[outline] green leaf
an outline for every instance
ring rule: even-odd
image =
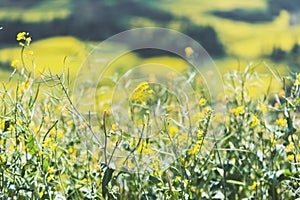
[[[151,182],[156,184],[157,183],[161,182],[162,181],[158,178],[154,176],[150,175],[149,177],[149,181],[151,181]]]
[[[47,158],[44,158],[43,161],[43,170],[46,171],[48,170],[49,162]]]
[[[292,176],[293,175],[291,171],[289,169],[285,169],[287,170],[284,170],[283,174],[287,176]]]
[[[27,138],[27,146],[30,154],[33,155],[37,152],[37,147],[34,142],[34,138],[32,134],[29,134]]]

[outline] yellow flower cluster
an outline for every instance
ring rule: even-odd
[[[245,113],[244,106],[239,106],[239,107],[231,109],[231,113],[234,113],[236,116],[241,115]]]
[[[72,146],[67,149],[69,150],[67,150],[69,154],[71,154],[76,155],[77,151],[76,147],[74,146]]]
[[[276,123],[275,121],[276,125],[283,127],[285,127],[287,124],[287,120],[285,119],[278,119],[277,121],[276,119]]]
[[[255,116],[253,116],[252,119],[252,121],[250,125],[250,128],[252,128],[256,127],[259,123],[259,121],[257,117]]]
[[[264,185],[264,182],[254,181],[252,185],[251,184],[251,189],[254,190],[256,190],[258,186],[259,188],[260,185]]]
[[[207,101],[205,100],[207,99],[201,98],[198,103],[198,104],[200,107],[206,104]]]
[[[150,144],[148,145],[146,141],[145,141],[139,145],[136,151],[138,155],[139,154],[144,153],[146,155],[153,155],[155,152],[152,148]]]
[[[149,89],[149,84],[145,82],[138,85],[138,86],[135,90],[133,94],[130,99],[132,101],[137,101],[135,102],[140,103],[144,106],[146,105],[146,103],[148,95],[152,95],[153,94],[153,90],[151,89]]]
[[[16,68],[19,66],[19,60],[13,60],[11,63],[11,67]]]
[[[261,104],[260,105],[259,103],[258,108],[262,113],[265,113],[267,111],[267,107],[265,105]]]
[[[54,168],[52,167],[48,167],[47,172],[47,173],[51,174],[55,172]]]
[[[293,154],[291,154],[287,156],[287,161],[294,161],[294,157],[295,158]]]
[[[251,186],[251,189],[254,190],[256,190],[257,186],[257,182],[255,180]]]
[[[16,40],[19,41],[19,45],[23,47],[31,45],[30,44],[32,39],[31,38],[29,32],[21,32],[17,34]]]
[[[176,127],[170,127],[168,131],[169,131],[169,134],[172,139],[179,131],[180,130]]]
[[[116,124],[112,124],[111,127],[111,131],[116,131],[118,127]]]
[[[293,152],[295,147],[293,142],[290,142],[285,148],[286,152],[288,153]]]
[[[197,143],[194,144],[192,149],[189,149],[188,152],[189,155],[194,155],[198,153],[200,149],[201,145],[203,141],[203,139],[199,139],[197,142]]]
[[[203,135],[203,130],[198,130],[197,135],[198,138],[201,138]]]

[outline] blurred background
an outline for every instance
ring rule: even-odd
[[[30,54],[34,54],[33,58],[37,69],[57,71],[66,65],[70,68],[72,73],[76,74],[78,68],[91,49],[100,42],[122,31],[139,27],[150,27],[155,26],[173,29],[188,35],[200,43],[213,58],[220,71],[225,74],[228,70],[244,66],[251,61],[262,64],[274,65],[279,70],[292,70],[300,71],[300,1],[290,0],[253,0],[249,1],[233,0],[216,0],[212,1],[202,0],[153,0],[149,1],[143,0],[0,0],[0,27],[4,27],[0,31],[0,79],[4,79],[12,71],[11,62],[15,59],[20,59],[20,49],[16,40],[16,34],[21,31],[30,32],[33,41]],[[158,62],[183,69],[186,64],[183,60],[167,52],[151,50],[136,51],[124,56],[113,64],[120,70],[141,62]]]

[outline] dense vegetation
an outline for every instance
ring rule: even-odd
[[[161,199],[293,199],[300,198],[300,173],[299,169],[300,155],[300,120],[299,116],[300,94],[300,74],[293,74],[283,76],[274,72],[277,80],[282,82],[282,90],[279,94],[266,90],[260,98],[253,99],[248,93],[250,87],[261,88],[255,66],[251,64],[243,71],[239,70],[232,71],[225,76],[226,97],[221,97],[219,101],[212,104],[210,99],[205,96],[207,92],[201,81],[193,76],[193,71],[189,71],[184,74],[191,83],[197,97],[190,111],[196,112],[195,116],[183,109],[186,105],[177,105],[178,101],[171,88],[180,89],[181,82],[173,74],[167,87],[150,83],[141,83],[133,92],[130,99],[130,107],[127,125],[117,124],[107,105],[103,109],[101,101],[97,101],[96,121],[89,120],[87,113],[77,109],[76,99],[81,97],[72,95],[67,73],[55,74],[48,73],[36,74],[26,67],[28,63],[14,61],[12,65],[15,77],[18,81],[17,87],[11,87],[9,82],[3,84],[0,94],[0,195],[2,199]],[[169,149],[176,158],[167,168],[162,168],[163,161],[159,161],[156,153]],[[17,35],[17,39],[22,47],[22,54],[29,47],[31,40],[30,35],[24,32]],[[111,149],[119,148],[130,156],[119,160]],[[151,155],[146,169],[136,164]],[[101,146],[92,134],[103,139],[105,146]],[[193,123],[187,125],[184,121],[185,117],[191,118]],[[219,103],[223,109],[221,113],[214,109]],[[153,126],[158,120],[163,123]],[[160,127],[157,132],[153,132],[155,127]],[[157,115],[158,108],[162,115]],[[92,140],[87,147],[85,143]],[[90,87],[82,89],[90,91]],[[127,169],[143,169],[133,171]]]

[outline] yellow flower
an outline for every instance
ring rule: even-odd
[[[50,109],[50,105],[46,104],[44,106],[44,110],[47,111],[51,110]]]
[[[14,129],[14,128],[10,123],[10,125],[7,130],[9,131],[13,131]]]
[[[150,95],[153,94],[153,90],[151,89],[149,90],[148,91],[149,96]]]
[[[245,113],[244,106],[239,106],[239,107],[232,109],[231,108],[231,113],[233,113],[238,116],[239,115],[241,115]]]
[[[64,136],[64,132],[62,131],[61,131],[57,133],[57,137],[60,138],[62,138]]]
[[[27,32],[28,33],[24,32],[21,32],[17,34],[16,40],[19,41],[19,45],[23,47],[25,46],[29,46],[32,39],[31,38],[29,33]]]
[[[29,45],[32,39],[30,38],[32,37],[28,37],[27,39],[26,37],[26,43]]]
[[[54,175],[52,174],[47,177],[47,181],[49,182],[53,180],[54,180]]]
[[[199,106],[201,106],[205,105],[207,101],[205,100],[207,99],[201,98],[198,103]]]
[[[3,163],[6,161],[5,157],[2,153],[0,156],[0,162]]]
[[[69,147],[67,151],[68,151],[68,153],[75,155],[77,151],[76,148],[77,147]]]
[[[279,143],[278,142],[276,139],[272,139],[270,140],[273,147],[274,146]]]
[[[151,90],[148,90],[149,86],[150,85],[146,82],[142,82],[144,83],[139,84],[133,93],[133,94],[130,98],[131,101],[135,101],[141,103],[147,100],[147,93]]]
[[[67,126],[72,127],[74,124],[75,123],[71,120],[67,122]]]
[[[50,146],[50,150],[53,152],[55,149],[57,145],[55,143],[51,143]]]
[[[18,41],[26,39],[25,36],[26,36],[26,32],[19,32],[17,35],[16,41],[17,40]]]
[[[212,110],[210,106],[206,106],[204,109],[204,112],[207,113],[211,112]]]
[[[111,130],[114,131],[118,130],[117,129],[117,125],[116,124],[112,124],[111,126]]]
[[[176,127],[170,127],[168,131],[169,131],[169,134],[172,139],[179,131],[180,130]]]
[[[21,94],[22,93],[29,88],[31,84],[31,80],[29,79],[25,80],[27,81],[21,83],[19,86],[18,90]]]
[[[50,167],[48,167],[47,172],[47,173],[51,174],[55,172],[54,168]]]
[[[265,105],[261,104],[260,105],[259,103],[258,108],[262,113],[265,113],[267,111],[267,107]]]
[[[76,161],[76,156],[75,155],[71,155],[70,158],[71,161]]]
[[[144,100],[141,104],[143,107],[146,106],[146,102]]]
[[[293,161],[295,157],[294,156],[293,154],[287,156],[287,161]]]
[[[287,120],[285,119],[278,119],[277,121],[276,119],[276,123],[275,121],[276,125],[283,127],[285,127],[287,124]]]
[[[194,144],[192,149],[188,150],[188,154],[190,155],[194,155],[197,154],[200,149],[200,145],[201,144],[197,143],[195,144]]]
[[[198,112],[198,117],[201,119],[205,117],[205,113],[203,112]]]
[[[252,119],[252,121],[250,125],[250,128],[253,128],[259,124],[259,121],[257,117],[255,116],[253,116]]]
[[[253,190],[257,190],[256,189],[258,185],[256,181],[255,180],[251,186],[252,191]]]
[[[19,66],[19,60],[13,60],[11,63],[11,67],[16,68]]]
[[[185,53],[186,57],[191,57],[193,55],[194,51],[191,47],[186,47],[185,49]]]
[[[44,119],[44,121],[46,124],[51,122],[51,118],[49,116],[45,116]]]
[[[189,181],[186,179],[184,179],[183,182],[185,185],[189,185],[188,184]]]
[[[52,139],[50,138],[46,138],[43,143],[42,146],[45,148],[49,146],[49,145],[52,141]]]
[[[291,142],[285,147],[287,148],[285,148],[287,153],[292,152],[294,150],[294,146],[295,147],[293,142]]]
[[[40,198],[42,198],[44,194],[44,191],[43,190],[40,192],[39,193]]]
[[[22,119],[18,119],[20,120],[17,120],[17,124],[22,125],[23,124],[23,120]]]
[[[56,133],[56,131],[55,127],[51,129],[49,133],[51,137],[54,137]]]
[[[197,135],[198,139],[199,138],[203,136],[203,131],[202,130],[198,130]]]
[[[176,176],[174,180],[174,182],[178,182],[181,181],[181,177],[180,176]]]

